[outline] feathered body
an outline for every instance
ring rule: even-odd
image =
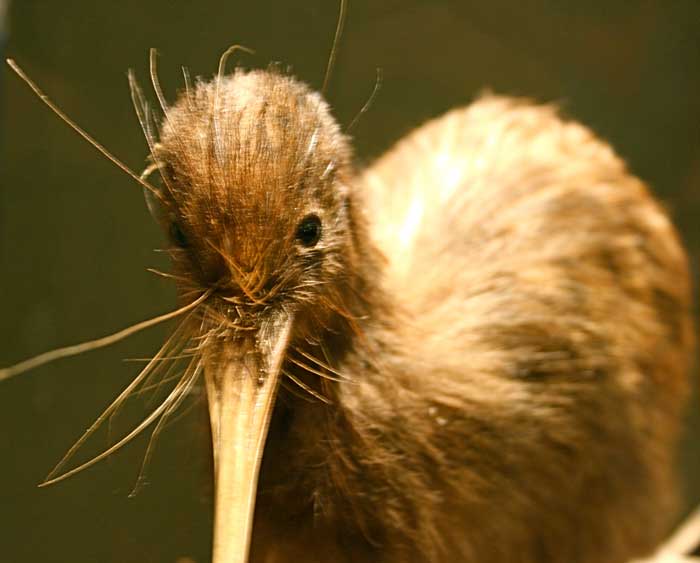
[[[287,374],[277,399],[260,472],[251,555],[254,562],[360,562],[619,563],[649,553],[667,530],[674,503],[673,456],[686,389],[691,339],[688,272],[684,252],[665,214],[609,147],[581,125],[561,120],[553,109],[492,95],[421,126],[361,174],[352,169],[350,147],[320,96],[293,79],[273,71],[236,71],[232,76],[197,85],[168,110],[154,154],[165,177],[163,218],[174,237],[175,262],[183,293],[214,288],[200,326],[222,349],[250,328],[264,324],[268,310],[284,308],[296,319],[281,373]],[[297,223],[310,213],[321,219],[319,244],[305,249],[295,237]]]

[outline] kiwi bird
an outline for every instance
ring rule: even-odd
[[[168,109],[152,157],[163,175],[160,216],[172,239],[175,270],[183,295],[208,295],[196,316],[214,440],[216,487],[215,563],[245,562],[249,545],[251,561],[358,561],[620,562],[649,553],[665,532],[673,504],[672,458],[684,396],[691,336],[688,272],[683,250],[666,215],[613,151],[583,126],[560,119],[552,108],[490,95],[420,127],[361,174],[353,169],[350,145],[320,95],[282,72],[238,70],[230,76],[200,83]],[[298,396],[277,383],[289,377],[307,393]]]
[[[666,214],[610,147],[582,125],[560,118],[554,108],[490,94],[421,126],[363,172],[354,167],[351,145],[320,94],[280,70],[240,70],[189,86],[165,113],[156,136],[136,85],[133,91],[152,151],[151,173],[158,169],[163,179],[146,190],[151,206],[170,237],[175,279],[189,314],[177,330],[195,358],[180,391],[203,372],[211,420],[216,490],[213,562],[359,562],[620,563],[649,554],[667,531],[675,500],[673,459],[686,392],[692,336],[687,258]]]

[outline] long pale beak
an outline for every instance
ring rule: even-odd
[[[221,356],[205,367],[205,374],[213,443],[215,482],[215,510],[213,552],[213,563],[246,563],[248,559],[260,464],[278,386],[279,375],[289,338],[293,317],[281,311],[265,325],[254,338],[229,351],[224,350]]]

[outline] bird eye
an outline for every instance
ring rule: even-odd
[[[304,247],[312,247],[316,245],[321,236],[321,219],[315,214],[310,214],[303,218],[297,227],[296,238]]]
[[[170,225],[170,238],[174,244],[181,248],[185,248],[188,246],[188,242],[187,238],[179,225],[176,221],[172,221]]]

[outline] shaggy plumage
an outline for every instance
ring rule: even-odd
[[[567,563],[620,563],[648,553],[666,532],[674,501],[673,455],[686,391],[691,339],[689,276],[684,252],[665,213],[607,145],[581,125],[560,119],[554,109],[492,95],[421,126],[361,174],[352,169],[350,147],[320,96],[292,78],[275,71],[237,71],[231,76],[195,85],[167,110],[158,142],[151,138],[154,161],[164,176],[162,220],[173,238],[173,257],[184,296],[212,290],[197,326],[209,349],[221,350],[265,325],[272,311],[283,309],[295,317],[282,371],[288,377],[277,399],[262,462],[251,553],[251,561]],[[312,249],[298,243],[298,224],[313,214],[321,220],[321,237]]]

